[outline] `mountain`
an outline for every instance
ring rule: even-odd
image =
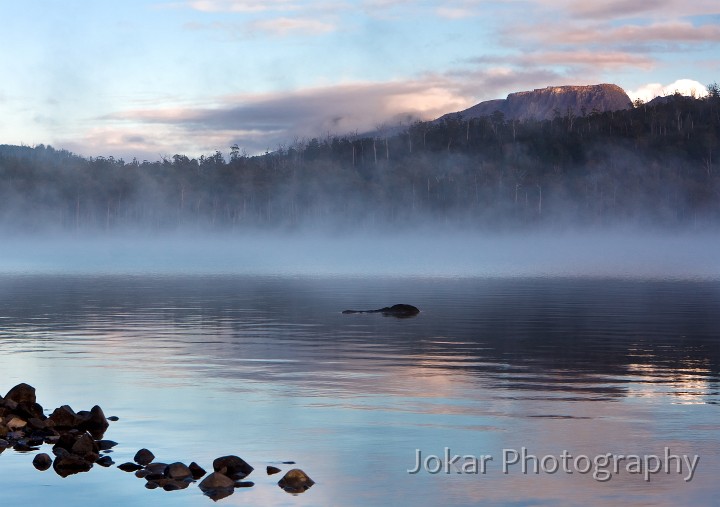
[[[499,99],[482,102],[462,111],[445,115],[435,121],[441,121],[445,118],[459,114],[465,119],[475,118],[483,116],[490,116],[497,111],[501,112],[506,120],[526,120],[530,119],[541,120],[552,119],[557,113],[564,115],[570,110],[576,115],[588,114],[594,110],[600,112],[630,109],[632,101],[622,88],[613,84],[599,84],[584,86],[552,86],[545,88],[519,92],[509,94],[506,99]]]

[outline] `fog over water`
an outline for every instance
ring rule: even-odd
[[[720,239],[712,232],[699,233],[645,232],[639,230],[497,233],[461,232],[428,228],[421,231],[371,234],[348,231],[333,234],[311,230],[303,232],[205,233],[197,231],[169,234],[130,233],[107,235],[9,236],[0,243],[0,271],[7,273],[106,273],[168,274],[179,273],[289,275],[428,276],[451,277],[605,277],[667,279],[717,279],[720,275],[720,260],[717,255]]]

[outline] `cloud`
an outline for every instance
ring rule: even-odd
[[[636,89],[627,91],[628,96],[634,101],[638,99],[648,102],[656,97],[671,95],[677,92],[683,95],[701,97],[708,94],[706,87],[697,81],[689,79],[681,79],[667,85],[663,85],[659,83],[651,83],[643,85]]]
[[[497,66],[475,67],[443,73],[429,73],[412,79],[383,82],[355,82],[329,86],[262,94],[242,94],[218,98],[213,104],[188,107],[146,108],[121,111],[99,118],[108,127],[95,131],[76,146],[101,146],[104,153],[127,153],[132,150],[155,154],[155,160],[161,154],[182,153],[197,155],[227,148],[236,142],[251,153],[260,153],[297,139],[368,132],[373,132],[380,125],[391,125],[416,119],[431,120],[450,112],[463,110],[481,101],[505,96],[508,92],[545,86],[550,83],[564,83],[576,81],[564,74],[541,68],[526,69]]]
[[[300,35],[316,35],[333,32],[337,30],[336,25],[329,22],[311,18],[292,18],[282,17],[280,18],[254,21],[245,26],[249,33],[261,32],[271,35],[277,36]]]
[[[624,52],[596,52],[585,50],[581,51],[567,51],[527,53],[517,58],[520,65],[529,65],[533,64],[571,66],[592,67],[603,70],[616,69],[622,67],[639,67],[645,69],[650,69],[654,64],[654,60],[644,56],[636,55]]]
[[[476,67],[464,71],[466,83],[473,83],[472,76],[476,76],[483,89],[489,89],[497,92],[493,98],[500,98],[508,92],[520,91],[549,86],[596,84],[600,82],[607,82],[607,74],[617,72],[627,68],[648,70],[656,65],[655,60],[646,56],[623,52],[608,51],[604,52],[593,52],[586,49],[576,51],[540,51],[499,55],[486,55],[467,60]],[[453,74],[461,74],[463,71],[454,71]]]
[[[564,14],[568,17],[580,19],[611,20],[617,20],[641,17],[655,20],[718,14],[717,0],[694,0],[690,2],[683,0],[644,0],[640,2],[634,2],[623,0],[619,0],[596,2],[579,2],[575,0],[531,0],[531,4],[553,11],[557,14]]]
[[[264,0],[260,1],[254,0],[188,0],[182,5],[193,10],[204,12],[221,13],[223,12],[248,13],[270,11],[281,11],[298,10],[302,6],[297,2],[282,0]]]
[[[690,43],[715,42],[720,41],[720,26],[714,25],[697,26],[685,21],[657,23],[647,25],[636,25],[614,26],[602,24],[572,28],[559,25],[551,26],[525,26],[519,30],[523,38],[532,39],[535,43],[567,46],[582,44],[595,46],[600,45],[616,46],[621,45],[625,46],[634,43]],[[508,37],[517,32],[519,27],[514,27],[504,34]]]

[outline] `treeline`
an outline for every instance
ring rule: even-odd
[[[154,162],[97,157],[88,159],[44,145],[34,147],[0,146],[0,220],[5,227],[18,229],[107,230],[134,227],[171,229],[186,226],[223,229],[314,226],[323,225],[352,229],[419,225],[431,221],[442,224],[497,229],[566,225],[612,225],[628,223],[675,227],[704,227],[720,223],[720,93],[717,85],[710,85],[710,95],[701,99],[674,95],[617,112],[556,112],[555,119],[543,121],[507,121],[501,113],[469,120],[456,115],[439,122],[418,122],[393,135],[331,136],[300,141],[259,156],[249,156],[233,145],[228,160],[221,153],[195,158],[180,155]]]

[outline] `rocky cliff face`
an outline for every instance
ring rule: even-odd
[[[496,111],[503,113],[506,120],[516,119],[521,120],[535,119],[539,120],[552,119],[558,110],[563,117],[568,111],[572,111],[575,115],[582,115],[583,110],[588,114],[594,110],[601,112],[631,108],[631,100],[622,88],[613,84],[599,84],[586,86],[559,86],[520,92],[510,94],[506,99],[492,100],[480,103],[456,114],[460,114],[466,119],[492,115]]]

